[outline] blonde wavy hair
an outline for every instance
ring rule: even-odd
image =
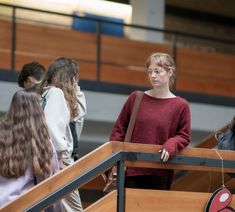
[[[51,174],[52,166],[52,146],[49,135],[43,112],[40,105],[39,97],[36,93],[28,92],[22,90],[15,93],[12,100],[9,110],[0,122],[0,175],[7,178],[16,178],[24,175],[28,168],[32,167],[35,176],[47,176]]]
[[[78,81],[79,77],[78,76],[78,72],[79,70],[77,65],[76,62],[68,58],[63,57],[59,57],[61,58],[56,59],[49,67],[45,77],[40,86],[40,87],[39,91],[41,95],[44,91],[45,87],[53,85],[54,86],[60,88],[63,92],[69,108],[71,117],[72,118],[76,117],[78,114],[78,110],[76,92],[76,88]]]
[[[157,52],[152,54],[151,54],[147,60],[146,65],[147,70],[151,64],[154,63],[159,66],[163,68],[164,70],[169,71],[171,70],[172,72],[172,77],[171,75],[169,84],[170,88],[174,88],[173,87],[175,83],[176,73],[176,68],[175,63],[172,57],[169,54]]]

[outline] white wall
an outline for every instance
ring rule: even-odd
[[[131,0],[130,3],[132,7],[132,24],[134,24],[163,29],[164,28],[165,12],[165,0]],[[158,33],[150,31],[142,30],[131,28],[130,32],[129,37],[133,39],[146,41],[151,42],[155,42],[162,43],[163,41],[163,33]]]

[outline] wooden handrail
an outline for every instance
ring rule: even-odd
[[[216,173],[212,174],[211,172],[204,172],[200,170],[196,171],[193,171],[184,173],[180,178],[174,180],[171,188],[174,190],[195,191],[211,191],[215,189],[220,185],[221,185],[221,174]],[[204,148],[213,149],[217,144],[217,142],[215,138],[215,133],[212,133],[212,134],[203,139],[203,140],[194,147],[199,148]],[[227,125],[222,128],[217,131],[223,132],[227,129],[228,125]],[[225,182],[227,183],[230,178],[229,176],[225,175]],[[190,184],[188,184],[185,182],[195,182]],[[205,181],[205,179],[209,179],[207,178],[211,179],[209,181]]]
[[[150,153],[159,154],[158,151],[162,146],[127,143],[118,142],[112,141],[114,142],[108,142],[79,160],[77,162],[39,184],[18,198],[1,209],[1,211],[21,211],[26,209],[50,195],[62,188],[83,174],[95,168],[99,164],[103,161],[108,158],[112,155],[120,152],[133,152]],[[219,171],[221,170],[221,167],[208,167],[200,165],[193,165],[195,166],[185,165],[181,164],[181,165],[169,163],[155,162],[146,162],[138,161],[140,162],[129,161],[127,165],[140,167],[145,166],[153,168],[180,169],[198,170],[201,166],[201,170],[208,171],[208,170]],[[183,150],[177,155],[184,157],[190,157],[210,159],[217,159],[219,158],[215,150],[210,149],[192,148],[187,148]],[[229,151],[218,150],[219,154],[223,157],[224,161],[229,160],[233,160],[235,157],[235,152]],[[231,168],[225,168],[225,171],[235,172],[235,168],[233,167]]]
[[[68,167],[37,185],[31,189],[26,193],[19,198],[12,202],[6,205],[1,211],[7,211],[5,212],[14,211],[22,211],[37,202],[41,200],[45,197],[56,192],[60,188],[64,186],[73,180],[78,176],[84,173],[101,162],[105,159],[112,154],[112,146],[109,142],[100,147],[76,162],[72,165]]]
[[[215,138],[215,133],[212,133],[212,134],[205,138],[199,143],[194,147],[198,148],[214,148],[217,144],[217,142]],[[223,127],[218,130],[219,132],[223,132],[227,129],[228,125],[227,125]]]

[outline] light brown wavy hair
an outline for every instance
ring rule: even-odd
[[[56,59],[49,67],[44,79],[43,80],[40,86],[39,92],[41,95],[44,91],[45,87],[50,86],[54,86],[60,88],[63,92],[69,108],[71,118],[75,118],[78,114],[78,110],[76,92],[76,87],[79,79],[78,74],[79,70],[77,65],[75,61],[68,58],[63,57],[59,57],[61,58]]]
[[[151,64],[154,63],[162,68],[167,71],[172,71],[172,77],[171,75],[169,85],[171,90],[173,88],[175,83],[176,69],[175,63],[173,59],[169,54],[158,52],[151,54],[147,60],[146,65],[147,70]]]
[[[43,112],[40,105],[39,96],[35,93],[22,90],[16,92],[13,97],[9,110],[6,114],[0,121],[0,175],[9,178],[17,178],[24,175],[28,168],[32,168],[35,176],[46,176],[50,175],[52,168],[52,145],[50,140],[49,133],[45,120]]]

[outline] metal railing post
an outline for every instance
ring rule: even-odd
[[[175,35],[174,33],[173,46],[173,58],[175,62],[175,66],[177,62],[177,41],[178,37],[177,32]]]
[[[96,52],[96,80],[99,81],[100,81],[100,67],[101,61],[100,63],[101,57],[101,21],[97,21],[96,24],[96,47],[97,45]]]
[[[173,58],[175,63],[175,67],[177,67],[177,43],[178,35],[177,34],[178,33],[174,34],[173,45]],[[176,83],[177,77],[175,77],[174,83],[175,84],[171,85],[171,89],[175,91],[176,89],[176,85],[177,81]]]
[[[121,160],[117,162],[117,194],[117,212],[124,212],[125,210],[125,193],[124,189],[125,175],[125,163],[123,158],[123,156]],[[121,154],[126,154],[124,153],[123,153]]]

